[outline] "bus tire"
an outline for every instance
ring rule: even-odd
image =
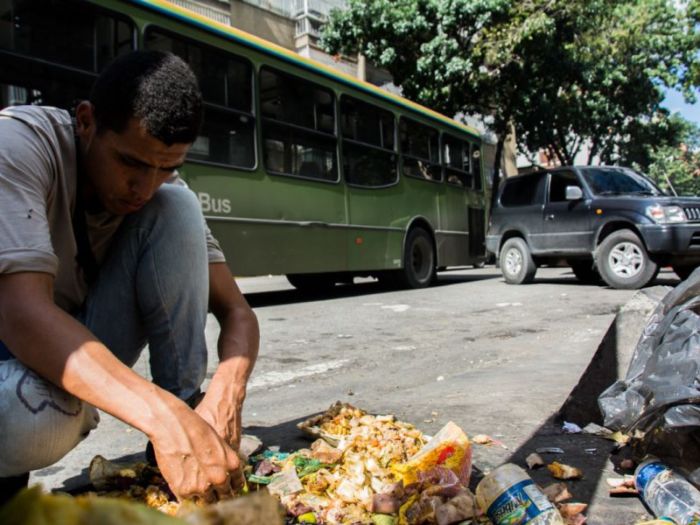
[[[336,284],[335,278],[330,274],[317,273],[319,274],[287,274],[286,277],[290,284],[300,291],[309,292],[326,292],[332,290]]]
[[[435,278],[436,274],[436,260],[432,237],[425,229],[417,227],[410,230],[406,238],[403,257],[403,268],[397,272],[398,284],[403,287],[415,289],[429,286]]]
[[[596,265],[603,280],[610,286],[617,289],[639,289],[650,283],[658,275],[659,267],[649,256],[643,242],[633,231],[626,229],[611,232],[600,244],[596,252]]]
[[[502,247],[499,257],[500,268],[507,283],[512,284],[524,284],[531,283],[534,279],[537,268],[526,242],[521,237],[514,237],[507,240]]]

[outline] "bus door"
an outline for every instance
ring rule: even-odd
[[[401,204],[403,190],[398,185],[398,156],[395,150],[395,117],[390,111],[351,96],[343,95],[340,100],[340,119],[342,135],[342,145],[343,171],[346,184],[348,219],[347,241],[348,269],[354,271],[393,268],[400,268],[405,219]]]
[[[442,158],[445,175],[444,193],[440,209],[440,231],[438,248],[439,254],[438,258],[440,266],[450,266],[463,265],[469,263],[469,216],[467,188],[471,187],[472,180],[469,168],[469,143],[447,134],[443,134],[442,138],[443,152]]]

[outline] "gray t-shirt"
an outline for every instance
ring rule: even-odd
[[[88,288],[81,270],[76,261],[77,247],[73,227],[77,177],[74,126],[70,114],[58,108],[32,106],[19,106],[0,110],[0,273],[37,272],[49,273],[54,276],[54,300],[59,307],[72,314],[82,305]],[[102,212],[98,214],[87,214],[88,237],[98,263],[102,260],[121,221],[121,217]],[[206,228],[209,262],[223,262],[225,258],[218,243]],[[167,182],[182,185],[186,184],[177,175]]]

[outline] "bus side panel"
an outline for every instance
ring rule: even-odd
[[[348,206],[350,223],[353,228],[348,239],[348,258],[351,270],[399,269],[402,265],[404,240],[408,224],[416,217],[423,217],[429,222],[432,236],[438,222],[438,200],[441,185],[401,176],[399,184],[388,188],[376,189],[348,188]],[[384,230],[371,228],[387,226],[391,229]],[[357,236],[363,237],[362,244],[357,241]]]
[[[344,205],[344,187],[338,184],[325,184],[288,177],[264,175],[260,173],[243,173],[222,168],[188,165],[183,170],[183,176],[198,195],[210,228],[222,247],[233,272],[237,275],[255,275],[331,271],[342,271],[346,269],[346,237]]]
[[[349,228],[347,241],[348,269],[354,271],[399,268],[401,264],[401,254],[404,232],[408,217],[401,213],[401,189],[398,185],[386,188],[362,188],[347,186]]]

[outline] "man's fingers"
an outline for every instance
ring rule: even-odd
[[[229,481],[224,485],[217,486],[214,488],[214,492],[216,495],[217,500],[221,501],[222,500],[230,499],[234,496],[234,492]]]
[[[242,491],[245,486],[245,478],[241,470],[236,470],[230,474],[231,478],[230,484],[234,491],[238,492]]]

